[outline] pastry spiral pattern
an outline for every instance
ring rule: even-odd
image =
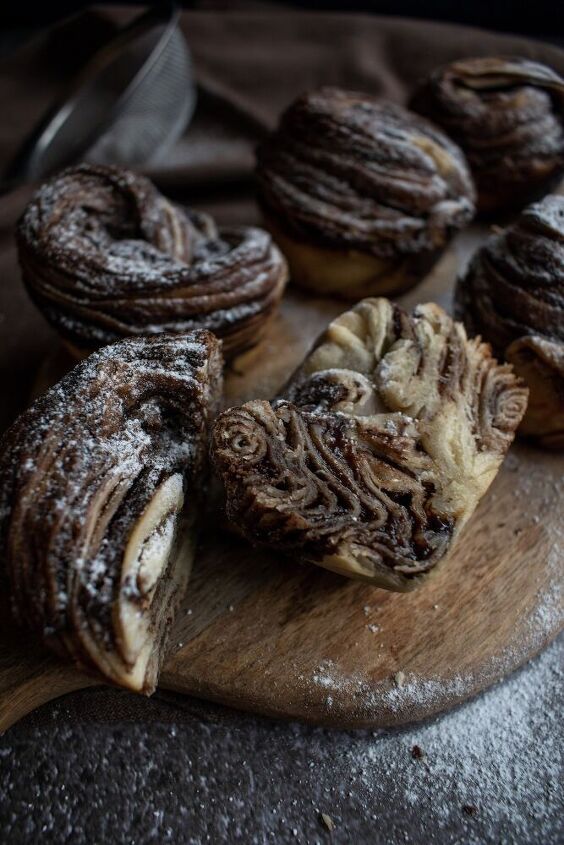
[[[92,354],[20,416],[0,442],[0,555],[16,619],[61,655],[121,686],[148,693],[153,692],[172,620],[187,583],[191,561],[194,526],[207,466],[208,427],[219,403],[222,375],[220,344],[210,332],[200,329],[184,336],[170,335],[126,339]]]
[[[412,98],[411,107],[432,120],[453,138],[465,152],[477,185],[479,210],[486,212],[523,204],[564,169],[564,80],[554,71],[542,64],[519,58],[490,57],[460,60],[436,70],[421,85]]]
[[[519,432],[536,438],[545,447],[564,449],[564,196],[549,195],[541,201],[526,208],[513,225],[489,238],[474,256],[465,275],[458,280],[456,295],[456,311],[471,333],[480,333],[484,339],[492,344],[497,355],[506,358],[528,385],[530,395],[528,409]]]
[[[474,211],[474,188],[463,154],[449,138],[426,120],[395,104],[380,101],[368,94],[325,88],[301,96],[284,112],[277,130],[258,147],[257,174],[260,201],[268,224],[289,260],[292,278],[303,285],[350,298],[372,292],[388,293],[415,283],[455,232],[472,218]],[[324,265],[317,270],[311,267],[315,249],[326,250]],[[347,263],[336,269],[335,262],[346,259]]]
[[[390,590],[405,591],[415,588],[445,556],[498,471],[525,410],[527,392],[508,365],[500,365],[491,357],[490,348],[478,339],[468,340],[464,329],[435,304],[420,305],[410,316],[386,299],[366,300],[334,321],[275,402],[253,401],[222,413],[212,429],[212,457],[225,486],[228,516],[251,542],[299,554],[305,560],[351,577],[367,580]]]
[[[41,187],[30,202],[17,228],[17,239],[20,263],[27,290],[46,318],[72,347],[87,351],[128,336],[207,329],[223,339],[224,356],[231,357],[256,343],[282,295],[288,272],[283,258],[266,231],[249,227],[218,228],[210,216],[174,207],[146,178],[123,169],[85,164],[66,170]]]

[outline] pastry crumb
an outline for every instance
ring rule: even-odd
[[[465,814],[469,816],[474,816],[477,812],[477,808],[473,805],[467,804],[462,806],[462,810]]]
[[[327,830],[331,832],[335,829],[335,825],[332,819],[328,814],[322,812],[318,815],[320,815],[320,820]]]

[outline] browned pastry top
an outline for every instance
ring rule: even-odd
[[[257,400],[224,412],[213,427],[212,454],[226,488],[228,517],[251,541],[291,551],[325,567],[396,590],[412,589],[443,557],[493,479],[525,410],[527,393],[508,365],[499,365],[479,340],[468,340],[461,324],[453,322],[436,304],[418,306],[411,316],[385,299],[366,300],[334,321],[283,392],[284,399],[274,404]]]
[[[519,432],[531,436],[547,448],[564,449],[564,196],[548,195],[540,202],[527,207],[515,222],[505,230],[492,236],[474,256],[465,274],[458,280],[455,299],[456,312],[464,321],[470,332],[479,334],[493,346],[497,354],[512,363],[516,371],[526,382],[530,391],[529,406]]]
[[[257,228],[232,227],[218,230],[210,216],[182,210],[166,200],[146,178],[122,169],[83,164],[66,170],[41,187],[28,206],[18,226],[17,238],[24,279],[31,295],[51,323],[68,340],[79,347],[93,348],[119,339],[123,336],[207,328],[224,339],[224,353],[229,356],[256,342],[261,327],[281,297],[286,278],[285,262],[267,233]]]
[[[259,147],[257,171],[261,204],[294,236],[330,246],[359,249],[384,258],[441,248],[452,230],[460,228],[472,218],[474,210],[474,191],[463,154],[451,140],[425,120],[396,105],[378,100],[371,95],[324,88],[302,96],[289,107],[282,117],[278,130]]]
[[[466,273],[459,281],[457,289],[457,313],[463,317],[470,332],[481,333],[501,356],[512,341],[524,335],[539,335],[564,344],[564,196],[549,195],[540,202],[533,204],[523,211],[515,223],[500,233],[494,234],[474,256]]]
[[[504,196],[496,199],[495,193],[501,183],[507,183],[511,191],[523,190],[523,183],[531,183],[532,187],[562,169],[564,165],[564,80],[550,68],[525,59],[492,57],[460,60],[436,70],[417,90],[411,101],[412,108],[436,122],[460,145],[466,154],[477,182],[479,194],[492,194],[486,205],[503,204]]]
[[[161,487],[173,478],[190,503],[199,492],[207,456],[207,427],[220,401],[222,364],[219,340],[203,329],[184,335],[165,335],[127,339],[91,355],[19,417],[0,442],[0,557],[9,585],[13,609],[20,622],[43,638],[49,646],[121,683],[131,669],[119,623],[120,602],[131,601],[135,614],[145,611],[154,583],[144,584],[141,566],[137,579],[123,582],[124,551],[139,520]],[[173,615],[171,607],[155,607],[164,616],[151,620],[157,647]],[[166,519],[173,516],[166,504],[147,541],[156,545],[170,528]],[[138,684],[150,691],[155,681],[158,665],[152,665]],[[150,553],[145,577],[151,580]]]

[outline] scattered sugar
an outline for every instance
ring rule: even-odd
[[[67,170],[41,187],[29,204],[18,228],[24,275],[50,322],[74,342],[95,346],[110,343],[125,335],[188,331],[202,326],[219,334],[246,330],[247,323],[270,311],[282,283],[282,261],[268,234],[257,227],[228,227],[218,230],[209,216],[176,207],[164,200],[147,180],[126,170],[95,168],[85,165]],[[45,268],[45,278],[38,276],[33,267],[38,259]]]
[[[517,642],[499,654],[486,660],[478,673],[460,674],[448,678],[436,677],[421,678],[410,672],[399,669],[390,680],[376,684],[369,684],[365,675],[352,672],[344,673],[333,660],[324,660],[310,679],[313,685],[327,690],[334,700],[341,700],[345,697],[354,699],[357,710],[365,719],[388,717],[401,713],[406,720],[411,713],[414,719],[426,713],[438,712],[453,703],[462,701],[497,678],[509,672],[525,660],[525,656],[541,649],[554,631],[562,627],[564,616],[561,581],[557,575],[561,563],[554,558],[547,561],[548,566],[555,565],[555,579],[529,617],[522,642]]]
[[[139,837],[140,821],[156,841],[217,842],[284,842],[297,829],[299,843],[336,843],[489,845],[560,844],[558,821],[561,814],[562,724],[557,695],[562,683],[563,642],[555,644],[521,672],[458,709],[432,721],[400,730],[340,732],[221,713],[221,718],[187,718],[169,706],[158,708],[164,722],[121,721],[116,724],[68,725],[65,698],[51,705],[55,718],[41,729],[15,728],[0,739],[0,757],[9,772],[2,785],[11,810],[7,831],[9,841],[37,841],[44,824],[52,835],[66,824],[76,842],[103,841],[107,823],[108,787],[113,772],[133,771],[136,788],[125,792],[116,787],[116,820],[125,842]],[[331,841],[320,813],[326,814],[334,825]],[[321,675],[335,673],[335,665],[325,660]],[[50,775],[44,782],[35,777],[38,765]],[[68,802],[63,786],[77,801]],[[17,834],[32,829],[26,837]]]
[[[407,734],[383,733],[363,747],[356,747],[351,762],[358,766],[357,788],[368,788],[374,801],[402,802],[427,813],[431,808],[439,830],[446,827],[451,819],[462,811],[492,826],[510,827],[512,832],[511,842],[528,842],[528,831],[538,828],[553,801],[558,801],[563,761],[560,736],[550,728],[552,718],[542,718],[545,693],[564,681],[562,670],[548,654],[543,654],[531,668],[500,684],[477,699],[431,723],[416,727]],[[381,769],[387,770],[386,795],[381,784]],[[485,840],[469,832],[467,842],[477,843]],[[420,748],[424,760],[414,758],[412,747]]]
[[[75,547],[93,510],[93,501],[107,502],[118,490],[119,504],[112,523],[129,532],[132,518],[137,518],[141,501],[135,485],[141,479],[147,497],[168,473],[180,471],[192,472],[195,450],[201,447],[196,435],[186,436],[206,409],[206,382],[209,357],[208,336],[196,331],[190,336],[131,339],[103,349],[89,357],[39,399],[15,422],[3,460],[13,468],[12,478],[26,507],[39,508],[47,526],[57,520],[50,547],[57,593],[53,600],[63,625],[63,615],[81,587],[94,599],[97,608],[110,605],[114,597],[113,583],[119,575],[119,549],[109,545],[107,535],[83,548]],[[0,515],[4,518],[11,513],[13,489],[6,484],[0,491]],[[67,591],[69,559],[77,576],[73,581],[73,591]],[[154,535],[153,542],[168,543],[164,533]],[[169,392],[171,384],[175,389],[174,405]]]
[[[335,678],[329,675],[321,674],[314,674],[313,678],[313,682],[318,685],[324,687],[330,687],[335,689],[339,688]]]

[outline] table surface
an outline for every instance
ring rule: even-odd
[[[343,733],[258,719],[159,692],[151,708],[131,694],[92,689],[45,706],[0,737],[0,825],[4,843],[171,843],[175,845],[228,842],[261,843],[455,843],[544,843],[561,843],[562,795],[562,696],[564,638],[517,674],[465,705],[433,721],[397,731]],[[319,814],[329,815],[336,827],[330,837]]]

